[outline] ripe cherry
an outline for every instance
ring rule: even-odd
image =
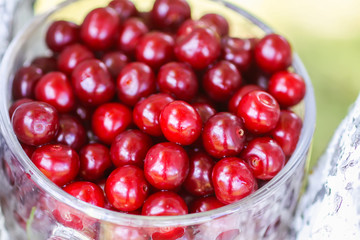
[[[105,54],[102,58],[102,60],[108,69],[108,70],[114,79],[116,79],[121,71],[128,63],[129,60],[127,56],[123,53],[119,51],[113,51]]]
[[[74,23],[67,21],[59,20],[61,21],[54,21],[50,26],[47,31],[45,39],[47,45],[51,50],[55,52],[59,52],[63,50],[66,46],[70,45],[79,41],[79,26]]]
[[[210,13],[206,14],[200,18],[201,21],[208,22],[210,26],[214,28],[217,33],[221,36],[225,36],[229,34],[229,24],[226,19],[222,16],[218,14],[213,13]]]
[[[151,216],[167,216],[184,215],[188,213],[188,210],[186,205],[183,199],[175,193],[167,191],[162,191],[164,192],[158,192],[151,195],[145,202],[142,209],[142,215]]]
[[[179,40],[191,33],[194,29],[199,28],[209,28],[215,31],[214,26],[211,26],[210,22],[206,22],[198,20],[189,19],[185,21],[179,28],[176,35],[177,39]]]
[[[38,81],[42,76],[43,73],[41,69],[37,67],[33,66],[28,66],[30,67],[23,67],[18,70],[17,71],[14,78],[12,85],[12,95],[15,100],[23,98],[34,98],[34,89]]]
[[[209,104],[207,103],[195,102],[197,103],[193,103],[192,105],[196,111],[197,111],[200,116],[202,120],[203,124],[205,124],[209,118],[216,114],[216,110]]]
[[[78,182],[74,182],[69,184],[64,187],[63,188],[64,191],[78,199],[79,199],[90,204],[100,207],[104,207],[105,199],[104,194],[101,188],[97,185],[93,183],[84,181],[80,181]]]
[[[58,69],[68,75],[72,75],[71,74],[77,65],[81,62],[85,60],[94,58],[94,57],[93,53],[84,46],[80,44],[74,44],[67,47],[61,52],[60,53],[57,59],[57,63]]]
[[[19,107],[21,104],[33,101],[32,99],[26,98],[22,98],[18,100],[17,100],[13,103],[9,109],[9,114],[11,120],[13,114],[17,107]]]
[[[253,61],[253,51],[254,45],[250,39],[244,39],[228,37],[226,37],[222,39],[222,58],[225,60],[229,61],[234,64],[241,73],[243,73],[249,70]]]
[[[59,120],[59,124],[60,126],[59,131],[56,137],[56,142],[62,144],[67,145],[76,150],[79,150],[82,146],[86,144],[87,140],[86,130],[83,126],[83,125],[79,119],[73,116],[69,115],[60,115]]]
[[[130,17],[136,16],[138,13],[138,12],[133,2],[129,0],[112,0],[108,5],[108,7],[113,8],[116,12],[122,21],[123,21],[129,18]]]
[[[41,56],[34,58],[31,63],[31,66],[34,66],[39,68],[43,71],[43,75],[44,74],[54,71],[57,71],[57,61],[55,57],[53,56]]]
[[[243,96],[252,91],[258,90],[262,90],[258,85],[254,85],[250,84],[249,85],[245,85],[238,90],[231,98],[228,103],[228,108],[229,112],[234,113],[232,114],[237,114],[238,106]]]
[[[215,197],[211,196],[208,197],[200,198],[196,200],[191,204],[189,213],[196,213],[208,211],[219,208],[225,205],[221,202]]]

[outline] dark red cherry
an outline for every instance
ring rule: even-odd
[[[99,8],[95,9],[88,13],[81,26],[80,33],[81,38],[84,43],[90,48],[94,50],[105,50],[111,48],[114,42],[116,34],[118,33],[120,25],[120,20],[118,15],[113,8],[108,7],[106,8]]]
[[[86,144],[87,140],[87,137],[85,128],[84,128],[82,123],[76,117],[69,115],[60,115],[59,120],[60,127],[56,138],[56,142],[62,144],[67,145],[76,150],[79,150],[82,146]]]
[[[34,98],[34,89],[38,81],[42,76],[43,73],[41,69],[37,67],[33,66],[28,66],[30,67],[23,67],[18,70],[17,71],[14,78],[12,85],[12,96],[15,100],[23,98]]]
[[[67,146],[59,144],[50,144],[39,147],[35,150],[32,156],[31,160],[40,171],[48,178],[53,182],[59,186],[62,186],[74,180],[77,175],[79,171],[80,165],[79,157],[76,151]]]
[[[48,143],[55,138],[59,128],[59,118],[56,109],[52,106],[46,103],[35,101],[24,103],[17,107],[12,117],[12,125],[15,133],[17,137],[21,142],[26,144],[35,146],[42,145]]]
[[[169,141],[181,144],[182,145],[189,145],[196,141],[200,135],[202,127],[202,121],[200,116],[194,108],[189,104],[183,101],[173,101],[164,107],[160,115],[159,121],[161,129],[164,135]]]
[[[120,101],[130,106],[134,106],[141,98],[146,97],[155,92],[156,89],[155,76],[151,68],[147,65],[141,62],[133,62],[126,65],[122,70],[119,75],[117,79],[117,87],[118,97]]]
[[[82,105],[83,104],[77,103],[76,103],[74,108],[73,115],[75,116],[83,122],[81,123],[85,126],[83,127],[88,127],[88,126],[90,123],[92,115],[94,111],[94,108]]]
[[[44,75],[45,74],[53,71],[57,71],[57,60],[55,57],[51,56],[40,56],[35,58],[34,58],[31,63],[31,65],[37,67],[41,69]]]
[[[158,189],[165,190],[169,190],[174,189],[180,186],[184,182],[189,170],[189,159],[185,150],[180,146],[174,143],[168,142],[157,144],[150,148],[145,158],[144,165],[144,170],[145,176],[148,182],[153,186]]]
[[[113,78],[116,79],[121,71],[129,61],[128,57],[123,53],[119,51],[113,51],[105,54],[102,58],[102,60],[108,69]]]
[[[259,86],[250,84],[249,85],[245,85],[238,90],[231,98],[228,103],[228,108],[229,112],[234,113],[232,114],[237,114],[238,106],[243,96],[252,91],[258,90],[262,90]]]
[[[122,21],[123,21],[129,18],[130,17],[136,16],[138,13],[138,12],[133,2],[129,0],[112,0],[108,5],[108,7],[113,8],[116,12]]]
[[[9,116],[11,120],[13,114],[17,107],[19,107],[21,104],[33,101],[32,99],[26,98],[22,98],[18,100],[17,100],[13,103],[9,109]]]
[[[214,115],[205,123],[202,135],[203,145],[206,151],[212,156],[216,158],[220,158],[224,157],[235,156],[240,153],[243,148],[245,140],[245,132],[244,125],[241,119],[234,115],[230,113],[225,112],[221,112]]]
[[[115,85],[104,63],[98,60],[92,59],[90,60],[86,60],[77,65],[72,74],[72,84],[74,88],[74,92],[81,102],[92,106],[96,106],[104,103],[110,101],[113,97],[115,93]]]
[[[218,14],[212,13],[208,13],[210,14],[206,14],[199,19],[202,21],[208,22],[211,26],[213,26],[217,33],[221,36],[225,36],[229,34],[229,24],[227,20],[222,16]]]
[[[142,209],[142,215],[151,216],[167,216],[184,215],[188,213],[188,210],[186,205],[184,201],[180,196],[175,193],[167,191],[161,191],[163,192],[158,192],[151,195],[145,202]]]
[[[192,105],[199,114],[202,120],[203,124],[205,124],[209,118],[216,114],[216,111],[210,104],[206,103],[196,102],[198,103],[193,103]]]
[[[192,69],[188,66],[182,63],[172,62],[162,66],[159,71],[157,77],[157,83],[159,87],[161,92],[167,93],[171,94],[174,98],[186,101],[190,101],[194,98],[198,91],[198,81],[196,76]]]
[[[191,33],[194,29],[199,28],[209,28],[215,31],[216,30],[211,27],[209,22],[206,22],[198,20],[188,19],[180,26],[177,32],[176,36],[178,40],[186,36]]]
[[[139,168],[131,165],[127,165],[122,167],[118,168],[111,173],[106,182],[105,189],[106,195],[110,203],[117,209],[121,211],[133,211],[140,208],[143,204],[148,194],[149,190],[149,186],[145,179],[143,171]]]
[[[118,103],[106,103],[97,108],[94,113],[92,117],[92,129],[95,135],[103,142],[107,144],[111,144],[114,140],[116,136],[125,130],[132,122],[131,110],[122,104]]]
[[[222,207],[225,205],[216,198],[216,197],[211,196],[209,197],[199,198],[192,203],[190,209],[190,213],[196,213],[208,211]]]
[[[59,55],[57,59],[57,65],[58,69],[68,75],[70,75],[78,64],[85,60],[94,58],[94,57],[93,53],[84,46],[80,44],[74,44],[65,48]]]
[[[103,192],[101,188],[97,185],[93,183],[84,181],[80,181],[78,182],[74,182],[69,184],[64,187],[63,188],[64,191],[78,199],[93,205],[100,207],[104,207],[105,201],[104,193]]]
[[[146,134],[138,130],[131,129],[121,133],[116,137],[111,146],[110,152],[111,154],[111,159],[115,166],[118,167],[125,165],[135,165],[141,167],[143,166],[146,154],[152,145],[152,139]]]
[[[226,37],[222,39],[222,58],[225,60],[229,61],[234,64],[241,73],[248,71],[253,61],[253,51],[254,45],[251,40],[252,39],[244,39],[228,37]]]
[[[249,167],[242,159],[234,157],[229,158],[225,158],[216,163],[213,169],[212,178],[213,183],[215,191],[216,197],[219,201],[225,204],[229,204],[237,201],[245,197],[254,192],[257,188],[257,183]]]
[[[252,140],[248,143],[246,148],[241,155],[244,160],[248,162],[249,165],[252,170],[255,177],[262,180],[269,180],[273,178],[283,167],[285,163],[285,155],[281,147],[274,140],[269,137],[260,137]]]
[[[78,42],[79,38],[79,26],[74,23],[68,21],[60,20],[58,21],[54,21],[49,27],[46,34],[45,40],[47,45],[51,50],[55,52],[59,52],[63,50],[65,47],[74,43]]]

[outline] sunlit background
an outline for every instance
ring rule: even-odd
[[[270,25],[278,32],[288,38],[294,49],[302,59],[308,71],[314,86],[317,104],[317,125],[314,139],[311,165],[313,165],[324,150],[337,126],[346,114],[349,107],[355,100],[360,90],[360,0],[303,0],[299,1],[279,0],[228,0],[249,11]],[[37,0],[37,11],[41,12],[62,0]]]

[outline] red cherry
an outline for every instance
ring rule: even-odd
[[[114,42],[116,34],[117,34],[120,26],[120,21],[119,17],[116,12],[113,8],[108,7],[106,8],[98,8],[91,11],[86,17],[83,22],[81,26],[80,33],[81,38],[88,47],[94,50],[105,50],[110,48]]]
[[[285,156],[280,146],[272,139],[268,137],[261,137],[253,139],[249,142],[246,148],[241,155],[244,160],[248,162],[249,165],[252,170],[255,177],[262,180],[269,180],[273,178],[283,167],[285,163]]]
[[[44,74],[54,71],[57,71],[57,61],[55,57],[51,56],[50,57],[46,56],[41,56],[33,59],[31,63],[31,66],[34,66],[40,68]]]
[[[59,21],[54,21],[50,26],[47,31],[46,36],[46,43],[49,48],[54,52],[58,52],[62,51],[65,47],[74,43],[78,42],[79,38],[79,26],[71,22],[61,20]]]
[[[229,112],[234,113],[232,114],[237,114],[238,106],[243,96],[252,91],[258,90],[262,90],[259,86],[249,84],[251,85],[246,85],[240,88],[232,97],[229,101],[228,104],[228,108]]]
[[[209,23],[210,25],[214,27],[217,33],[221,36],[225,36],[229,34],[229,24],[226,19],[222,16],[218,14],[212,13],[208,13],[210,14],[206,14],[199,19],[202,21],[204,21]]]
[[[184,182],[189,170],[189,159],[185,150],[180,146],[174,143],[168,142],[157,144],[150,149],[147,154],[145,158],[144,165],[144,170],[145,176],[148,182],[153,186],[158,189],[165,190],[169,190],[174,189],[178,187]]]
[[[42,76],[43,73],[41,69],[37,67],[33,66],[28,66],[30,67],[23,67],[18,70],[15,75],[12,85],[12,95],[15,100],[23,98],[34,98],[34,89],[38,81]]]
[[[255,47],[255,59],[258,66],[264,71],[268,73],[274,73],[278,71],[284,70],[290,66],[292,61],[292,54],[291,47],[287,40],[283,37],[279,35],[275,34],[268,34],[258,42]]]
[[[221,112],[213,116],[205,123],[202,136],[203,144],[206,151],[211,155],[216,158],[220,158],[224,157],[235,156],[240,153],[243,148],[245,140],[245,131],[242,120],[231,113]]]
[[[59,128],[59,119],[58,114],[55,108],[48,104],[42,102],[33,101],[24,103],[17,107],[12,117],[12,125],[15,133],[18,139],[22,142],[28,145],[36,146],[48,143],[55,138]]]
[[[155,76],[151,68],[147,65],[143,63],[139,62],[133,62],[126,65],[122,70],[117,79],[118,98],[124,103],[133,107],[141,98],[146,97],[155,92],[156,87],[155,82]]]
[[[138,13],[138,12],[133,2],[129,0],[112,0],[108,5],[108,7],[113,8],[116,12],[122,21],[123,21],[129,18],[130,17],[136,16]]]
[[[255,90],[243,96],[238,106],[238,110],[237,115],[243,119],[245,127],[250,131],[258,134],[265,133],[274,129],[279,119],[280,115],[280,108],[278,104],[274,98],[269,94],[263,91]]]
[[[210,196],[211,197],[207,197],[198,199],[192,203],[190,209],[190,213],[196,213],[208,211],[222,207],[224,204],[219,201],[216,197]]]
[[[200,135],[202,127],[202,121],[200,116],[193,107],[189,104],[183,101],[173,101],[164,107],[160,115],[159,121],[161,129],[164,135],[169,141],[177,143],[184,145],[189,145],[193,143]]]
[[[92,106],[96,106],[104,103],[110,101],[113,97],[115,93],[115,85],[104,63],[98,60],[93,59],[89,60],[86,60],[77,65],[72,74],[72,82],[76,96],[78,97],[80,101],[84,103]]]
[[[79,171],[80,165],[78,154],[72,149],[68,146],[63,145],[59,144],[50,144],[39,147],[35,150],[32,156],[31,160],[40,171],[48,178],[53,182],[59,186],[62,186],[74,180],[77,175]]]
[[[209,28],[215,31],[216,30],[212,27],[214,26],[210,26],[210,22],[206,22],[198,20],[189,19],[185,21],[179,28],[176,35],[177,39],[180,39],[186,36],[191,33],[194,29],[199,28]]]
[[[9,114],[11,120],[13,114],[17,107],[19,107],[21,104],[33,101],[32,99],[26,98],[22,98],[18,100],[17,100],[13,103],[9,109]]]
[[[180,196],[175,193],[167,191],[162,191],[164,192],[158,192],[151,195],[145,202],[142,209],[142,215],[151,216],[167,216],[184,215],[188,213],[188,210],[186,205],[184,201]]]
[[[133,116],[134,122],[138,127],[141,130],[150,135],[155,136],[162,136],[162,133],[159,122],[159,117],[161,112],[166,105],[175,100],[167,94],[161,93],[157,94],[154,94],[143,100],[138,102],[135,106],[133,112]]]
[[[75,104],[75,98],[71,84],[66,75],[60,72],[52,72],[43,76],[37,83],[35,89],[35,98],[40,101],[48,103],[55,107],[60,113],[65,113],[70,112],[73,108]]]
[[[146,154],[152,145],[152,139],[146,134],[138,130],[133,130],[131,129],[119,134],[112,143],[110,151],[111,155],[111,159],[115,166],[118,167],[125,165],[135,165],[139,167],[143,167],[144,161]]]
[[[111,173],[106,182],[105,190],[107,198],[112,205],[117,209],[121,211],[134,211],[142,206],[147,196],[149,191],[149,187],[146,181],[144,176],[144,172],[139,168],[131,165],[127,165],[122,167],[118,168]]]
[[[194,98],[198,91],[198,83],[197,78],[195,74],[190,67],[182,63],[172,62],[162,66],[159,71],[157,77],[157,82],[161,92],[167,93],[171,94],[175,98],[180,99],[185,101],[189,101]]]
[[[113,78],[116,79],[117,77],[121,71],[129,61],[128,57],[123,53],[119,51],[112,51],[114,52],[109,52],[105,54],[102,58],[102,60],[108,69]]]
[[[193,103],[192,105],[196,111],[197,111],[200,116],[202,120],[203,124],[205,124],[209,118],[216,114],[216,111],[210,104],[197,102],[198,103]]]
[[[94,109],[90,107],[82,105],[83,104],[77,103],[76,103],[74,108],[73,115],[82,121],[84,127],[88,127],[90,124],[91,118],[94,111]]]
[[[225,158],[216,163],[213,169],[212,178],[216,196],[219,201],[225,204],[229,204],[237,201],[247,196],[253,192],[257,189],[257,183],[249,167],[242,159],[234,157],[229,158]]]
[[[228,37],[226,37],[222,39],[222,58],[225,60],[229,61],[234,64],[241,73],[248,71],[253,61],[253,51],[254,45],[251,40],[252,39],[244,39]]]
[[[122,132],[131,124],[132,120],[131,111],[125,106],[119,103],[106,103],[97,108],[94,113],[92,119],[92,129],[95,135],[102,141],[107,144],[111,144],[114,140],[116,136]]]
[[[68,75],[72,75],[71,74],[77,65],[81,62],[85,60],[94,58],[94,57],[93,53],[84,46],[80,44],[74,44],[67,47],[60,53],[58,57],[57,62],[58,69]]]
[[[290,107],[295,105],[301,101],[305,97],[306,87],[304,80],[298,74],[285,71],[281,72],[278,72],[270,78],[268,89],[269,93],[275,98],[282,107]]]
[[[87,140],[87,138],[86,131],[82,124],[76,117],[69,115],[60,115],[59,120],[60,127],[56,138],[56,142],[62,144],[67,145],[76,150],[79,150],[82,146],[86,144]]]
[[[76,198],[93,205],[100,207],[104,207],[105,199],[102,189],[97,185],[93,183],[84,181],[78,181],[80,182],[76,182],[66,185],[68,186],[63,187],[63,190]]]

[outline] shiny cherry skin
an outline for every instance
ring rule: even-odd
[[[176,41],[174,52],[178,60],[189,63],[194,69],[203,69],[208,66],[218,58],[221,52],[220,37],[210,29],[204,28],[195,28],[192,32]]]
[[[285,163],[285,155],[281,147],[274,140],[269,137],[260,137],[252,140],[248,143],[246,149],[242,152],[241,156],[249,165],[253,172],[253,174],[257,179],[266,180],[270,180],[284,167]]]
[[[88,127],[90,123],[92,115],[95,109],[91,107],[85,106],[82,104],[78,102],[75,105],[73,113],[74,116],[81,120],[84,127]]]
[[[216,158],[228,157],[235,156],[240,153],[243,148],[246,139],[245,134],[245,130],[244,125],[241,119],[234,115],[230,113],[225,112],[221,112],[214,115],[205,123],[202,135],[203,145],[208,154]]]
[[[146,200],[143,206],[142,211],[142,215],[151,216],[169,216],[184,215],[188,213],[188,209],[184,201],[180,196],[173,192],[167,191],[163,191],[152,194],[147,200]]]
[[[110,203],[117,209],[121,211],[133,211],[140,208],[143,204],[148,194],[149,190],[149,185],[146,181],[144,176],[144,172],[139,168],[135,166],[130,165],[126,165],[118,168],[113,171],[107,179],[106,182],[105,189],[106,195]]]
[[[58,144],[50,144],[39,147],[35,150],[32,156],[31,160],[40,171],[48,178],[53,182],[59,186],[62,186],[74,180],[78,173],[80,168],[80,164],[79,157],[75,150],[71,149],[69,146]]]
[[[80,161],[80,170],[79,175],[84,179],[90,181],[95,181],[100,179],[104,177],[108,170],[112,167],[112,163],[110,157],[110,153],[109,148],[104,145],[97,143],[93,143],[85,146],[81,149],[79,153]]]
[[[83,45],[79,44],[74,44],[67,47],[61,52],[60,53],[57,59],[57,65],[58,69],[68,75],[70,75],[78,64],[85,60],[91,59],[95,58],[92,52],[87,48]]]
[[[86,131],[83,125],[79,119],[71,115],[60,115],[59,118],[59,124],[60,126],[59,131],[56,137],[56,142],[62,144],[67,145],[76,150],[78,150],[87,143],[87,136]]]
[[[157,144],[150,148],[145,158],[144,163],[144,170],[145,176],[148,182],[153,186],[158,189],[165,190],[169,190],[174,189],[180,186],[184,182],[189,170],[189,159],[187,154],[185,150],[180,146],[174,143],[168,142]]]
[[[189,167],[189,171],[188,175],[183,184],[183,186],[186,190],[188,192],[195,196],[205,196],[214,193],[214,189],[212,185],[212,170],[215,162],[209,155],[204,152],[193,152],[190,156]]]
[[[208,70],[205,74],[203,78],[203,86],[208,96],[212,99],[219,102],[223,102],[229,100],[234,93],[239,89],[242,83],[242,78],[240,74],[235,65],[227,61],[220,61]]]
[[[222,39],[222,59],[232,62],[237,68],[241,73],[245,72],[249,70],[253,62],[253,57],[254,45],[251,39],[244,39],[228,37],[226,37]]]
[[[225,36],[229,34],[229,24],[227,20],[222,16],[218,14],[212,13],[208,13],[201,17],[200,20],[203,21],[207,22],[216,29],[216,32],[221,36]]]
[[[163,65],[160,69],[157,76],[157,83],[161,92],[167,93],[171,94],[174,98],[186,101],[190,101],[194,98],[198,91],[198,81],[196,76],[192,69],[188,66],[182,63],[176,62],[170,62],[170,63]]]
[[[152,140],[147,134],[135,129],[131,129],[126,131],[119,134],[115,139],[111,145],[110,153],[111,155],[111,159],[113,163],[116,167],[120,167],[124,165],[135,165],[139,167],[143,167],[144,161],[146,154],[152,145]]]
[[[149,32],[142,37],[136,47],[136,59],[147,64],[151,67],[155,69],[159,69],[163,65],[168,62],[172,60],[174,55],[173,51],[175,43],[173,37],[165,33],[159,32]]]
[[[282,71],[284,72],[279,72],[274,75],[270,78],[268,88],[268,92],[276,99],[280,106],[285,108],[293,106],[300,102],[304,98],[306,91],[306,86],[304,81],[302,77],[298,74],[286,71]]]
[[[17,107],[12,117],[12,125],[15,133],[18,139],[23,143],[34,146],[42,145],[50,142],[55,138],[59,128],[59,118],[56,109],[52,106],[46,103],[35,101],[24,103]]]
[[[201,133],[202,125],[202,121],[200,116],[194,108],[189,104],[183,101],[176,100],[172,102],[165,106],[160,115],[159,120],[160,126],[163,133],[167,140],[184,145],[189,145],[197,140]]]
[[[88,13],[83,22],[81,26],[80,32],[80,36],[85,45],[94,50],[105,50],[111,48],[114,42],[116,34],[117,34],[120,27],[120,20],[118,15],[114,9],[109,7],[104,8],[99,8],[95,9]]]
[[[127,56],[123,53],[119,51],[113,51],[105,54],[102,58],[102,60],[108,69],[108,70],[114,79],[116,79],[123,68],[128,64],[129,60]]]
[[[280,116],[280,109],[279,105],[275,99],[268,93],[260,90],[256,90],[250,92],[243,96],[238,106],[237,116],[241,117],[244,122],[245,128],[251,132],[260,134],[268,132],[275,128]]]
[[[52,73],[45,74],[37,83],[34,90],[35,92],[35,96],[36,100],[48,103],[55,107],[59,113],[67,113],[73,110],[75,103],[75,96],[70,82],[65,74],[61,72],[50,72]]]
[[[54,21],[50,26],[47,31],[45,39],[47,45],[51,50],[55,52],[59,52],[63,50],[66,46],[70,45],[79,41],[79,26],[74,23],[67,21],[60,20],[58,21]]]
[[[156,27],[160,29],[166,29],[174,31],[187,19],[191,18],[191,10],[189,4],[184,0],[156,0],[153,6],[151,13],[152,20]]]
[[[97,108],[94,113],[92,119],[92,129],[95,135],[103,142],[107,144],[111,144],[114,140],[116,136],[122,132],[132,123],[132,119],[131,110],[127,107],[122,104],[118,103],[106,103]]]
[[[130,17],[137,16],[138,12],[133,2],[129,0],[112,0],[108,5],[108,7],[113,8],[116,12],[122,21],[124,21]]]
[[[141,98],[146,97],[155,92],[156,88],[155,75],[152,70],[147,64],[140,62],[133,62],[128,64],[123,68],[118,77],[116,82],[118,97],[122,103],[130,106],[134,106]]]
[[[196,200],[191,204],[190,209],[190,213],[196,213],[208,211],[219,208],[223,206],[225,206],[225,204],[224,204],[217,199],[217,198],[213,196],[209,196],[209,197],[200,198]]]
[[[162,136],[162,133],[159,122],[159,117],[161,112],[166,105],[174,100],[170,95],[162,93],[154,94],[145,99],[138,102],[135,106],[133,112],[133,120],[139,129],[148,134],[152,136],[158,136],[156,137]]]
[[[11,120],[13,114],[17,107],[19,107],[21,104],[33,101],[32,99],[26,98],[22,98],[18,100],[17,100],[13,103],[9,109],[9,114]]]
[[[225,204],[229,204],[237,201],[245,197],[254,192],[257,188],[257,184],[256,180],[253,175],[251,170],[245,161],[239,158],[235,157],[231,157],[222,159],[214,166],[212,174],[212,179],[215,191],[216,197],[219,201]]]
[[[277,34],[269,34],[260,40],[256,45],[254,54],[257,65],[265,72],[270,73],[274,73],[278,71],[285,70],[291,65],[292,59],[292,52],[291,47],[288,41],[284,37]]]
[[[213,28],[215,26],[211,26],[210,22],[206,22],[198,20],[188,19],[180,26],[176,34],[176,36],[178,40],[186,36],[191,33],[194,29],[199,28],[209,28],[213,30],[213,31],[217,31]]]
[[[64,191],[78,199],[98,207],[104,207],[105,201],[104,193],[103,192],[101,188],[97,185],[91,182],[83,181],[77,181],[79,182],[74,182],[69,184],[64,187],[63,188]]]
[[[54,71],[57,71],[57,59],[53,56],[40,56],[35,58],[34,58],[31,63],[31,66],[34,66],[39,68],[43,71],[43,75],[44,74]]]
[[[235,93],[231,98],[228,103],[228,111],[234,114],[238,114],[237,113],[238,106],[243,96],[252,91],[258,90],[262,90],[258,85],[248,84],[250,85],[245,85],[242,87],[237,91]]]
[[[85,104],[92,106],[97,106],[110,101],[115,94],[115,85],[112,79],[110,74],[107,69],[105,64],[98,60],[94,59],[89,59],[91,60],[86,60],[77,65],[72,74],[72,83],[75,93],[79,100]]]
[[[15,75],[12,85],[12,96],[15,100],[23,98],[29,98],[33,99],[34,97],[34,89],[36,85],[36,84],[42,76],[43,74],[42,70],[39,68],[34,66],[30,66],[28,67],[23,67],[18,70]]]
[[[302,119],[293,112],[289,110],[281,110],[280,114],[280,118],[276,126],[270,133],[273,138],[281,147],[286,157],[290,157],[295,150],[297,143],[299,139],[302,127]]]
[[[199,103],[193,103],[192,105],[196,111],[197,111],[200,116],[202,120],[203,124],[205,124],[209,118],[216,114],[216,110],[209,104],[207,103],[203,103],[197,102]]]

